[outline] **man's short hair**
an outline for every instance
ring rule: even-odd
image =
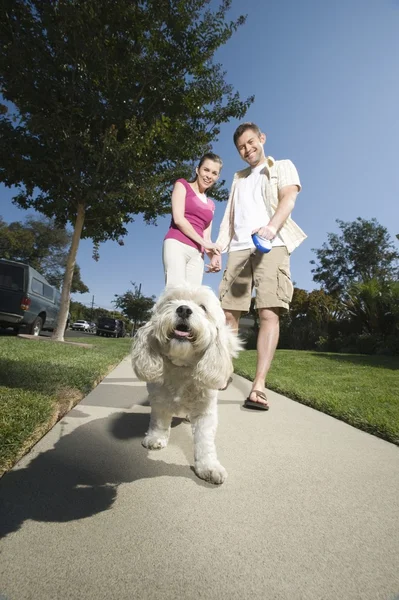
[[[252,130],[260,137],[261,133],[262,133],[260,129],[255,123],[250,122],[246,122],[239,125],[234,133],[233,139],[234,141],[235,146],[237,147],[237,141],[240,136],[246,131],[250,129]]]

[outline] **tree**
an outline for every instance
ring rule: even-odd
[[[292,301],[290,307],[290,311],[282,317],[281,324],[280,347],[300,349],[314,349],[322,338],[328,338],[330,325],[336,321],[338,310],[338,302],[334,297],[323,290],[314,290],[310,292],[295,287]]]
[[[342,303],[345,313],[351,320],[357,333],[365,333],[383,336],[394,335],[399,335],[399,281],[393,281],[382,285],[376,278],[363,283],[358,283],[354,284],[350,287],[347,297]]]
[[[15,221],[8,224],[0,216],[0,254],[3,258],[20,261],[28,264],[44,275],[52,286],[60,288],[61,286],[68,256],[66,250],[71,240],[71,234],[64,229],[57,228],[54,221],[46,218],[38,219],[31,217],[27,217],[24,222]],[[79,266],[75,264],[71,288],[71,292],[88,293],[89,289],[81,279]]]
[[[341,234],[328,233],[328,243],[324,243],[321,249],[311,249],[316,253],[318,264],[315,260],[309,261],[316,267],[312,269],[314,281],[321,284],[329,293],[342,294],[353,283],[360,283],[375,279],[382,282],[397,279],[399,274],[398,264],[399,254],[395,249],[387,229],[378,223],[376,219],[366,220],[359,217],[353,222],[336,221],[341,229]]]
[[[86,320],[90,322],[97,322],[100,317],[106,317],[122,319],[128,326],[129,322],[120,312],[113,310],[112,311],[101,307],[95,307],[87,306],[78,301],[71,300],[70,305],[71,323],[72,323],[80,319]]]
[[[80,267],[75,263],[71,286],[71,293],[82,293],[80,294],[88,293],[90,290],[82,280],[81,278]],[[58,287],[61,287],[62,281],[58,285]]]
[[[120,309],[123,315],[134,322],[133,330],[136,331],[136,324],[150,319],[151,315],[151,311],[155,303],[156,296],[146,297],[141,294],[141,284],[139,288],[134,282],[131,282],[134,290],[129,290],[122,295],[115,295],[116,300],[113,301],[116,307]]]
[[[186,173],[191,161],[199,157],[218,136],[221,124],[232,118],[242,118],[254,98],[243,101],[225,81],[221,65],[213,62],[214,54],[245,21],[244,16],[229,22],[224,21],[232,0],[224,0],[215,12],[206,7],[210,0],[144,0],[138,3],[127,0],[63,0],[47,2],[36,0],[5,0],[0,15],[0,86],[4,99],[13,104],[0,106],[0,181],[19,190],[13,201],[23,208],[31,207],[56,221],[61,226],[71,223],[74,230],[63,283],[60,318],[53,339],[62,340],[68,309],[72,277],[80,238],[91,238],[96,245],[107,239],[116,240],[127,233],[126,226],[140,212],[148,222],[169,210],[169,198],[172,182]]]
[[[305,317],[307,313],[308,309],[309,301],[308,302],[309,295],[307,291],[300,288],[294,287],[294,290],[289,313],[292,320],[299,319]]]

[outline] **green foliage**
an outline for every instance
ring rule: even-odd
[[[32,217],[27,217],[24,222],[12,222],[8,224],[0,217],[0,257],[27,263],[45,276],[51,284],[60,289],[65,269],[67,257],[66,249],[71,240],[71,234],[64,229],[56,227],[54,220],[46,218],[39,219]],[[75,265],[71,292],[85,293],[90,291],[81,279],[79,266]]]
[[[289,313],[282,316],[280,327],[279,348],[347,352],[370,354],[378,353],[399,354],[399,310],[398,253],[394,247],[387,230],[374,219],[369,221],[359,218],[355,222],[348,223],[338,220],[342,235],[328,234],[328,242],[319,250],[314,250],[320,263],[312,270],[315,280],[323,285],[323,289],[309,292],[295,288]],[[247,339],[247,349],[256,348],[257,326]],[[257,312],[251,303],[251,314]]]
[[[307,349],[368,354],[399,354],[399,281],[388,281],[384,283],[375,279],[360,283],[354,283],[347,290],[346,294],[340,298],[320,290],[306,291],[295,288],[290,312],[281,319],[279,348]]]
[[[186,174],[188,169],[218,137],[221,125],[232,118],[241,119],[252,102],[253,97],[243,101],[227,82],[220,64],[213,62],[215,53],[245,21],[244,16],[232,21],[225,21],[232,0],[224,0],[216,11],[209,8],[209,0],[144,0],[101,0],[44,2],[37,0],[5,0],[0,11],[0,90],[9,105],[3,104],[0,111],[0,181],[19,190],[13,201],[23,208],[32,208],[56,221],[59,226],[73,225],[74,230],[62,288],[62,308],[54,338],[62,339],[67,316],[73,272],[80,238],[91,238],[94,243],[94,255],[98,257],[98,243],[107,240],[118,240],[127,233],[126,225],[140,212],[148,223],[170,210],[170,191],[176,178]]]
[[[338,304],[336,299],[322,290],[314,290],[310,292],[295,287],[290,312],[285,314],[281,320],[279,348],[310,349],[316,348],[320,337],[328,337],[330,325],[336,319]]]
[[[378,223],[376,219],[366,220],[359,217],[353,222],[337,221],[342,234],[328,234],[328,243],[324,243],[321,249],[313,249],[317,258],[317,263],[313,259],[310,264],[317,265],[312,270],[314,281],[321,284],[326,291],[339,295],[343,295],[351,284],[365,282],[372,279],[382,282],[398,279],[399,274],[398,263],[399,255],[394,246],[387,229]]]
[[[71,293],[88,293],[90,290],[84,283],[81,278],[80,269],[79,265],[75,264],[74,269],[72,280],[71,289]],[[53,284],[58,286],[56,287],[61,287],[61,283],[62,281],[61,277],[56,279],[56,283]]]
[[[342,302],[342,307],[346,314],[351,320],[357,332],[362,333],[386,335],[390,333],[394,333],[397,327],[399,335],[399,281],[387,282],[383,284],[376,279],[372,279],[363,283],[356,283],[351,286]]]
[[[113,310],[108,310],[104,308],[100,307],[95,307],[87,306],[77,301],[71,300],[70,305],[71,323],[81,319],[97,323],[98,319],[103,316],[113,318],[123,319],[126,323],[127,321],[119,311]]]
[[[113,301],[116,307],[120,309],[125,317],[133,321],[134,321],[134,328],[137,323],[143,322],[149,320],[151,315],[151,311],[155,303],[155,296],[146,297],[141,294],[141,286],[139,287],[132,281],[133,290],[129,290],[122,295],[115,295],[116,300]]]
[[[1,16],[0,85],[4,98],[14,106],[0,116],[0,180],[19,189],[15,202],[23,208],[33,208],[65,226],[67,222],[76,223],[78,204],[84,205],[85,215],[82,236],[98,241],[122,237],[134,214],[142,213],[148,221],[169,210],[171,184],[217,139],[221,124],[232,118],[242,118],[253,99],[242,101],[225,80],[221,65],[213,63],[213,55],[231,36],[244,21],[243,16],[232,22],[224,22],[231,0],[224,0],[220,8],[214,12],[207,8],[208,0],[148,0],[139,3],[128,0],[98,0],[48,2],[13,0],[4,3]]]
[[[399,281],[389,281],[382,283],[375,279],[361,283],[356,283],[351,286],[341,303],[343,318],[349,321],[352,338],[344,338],[342,344],[349,343],[349,347],[355,351],[369,354],[380,352],[395,354],[399,353],[399,343],[394,341],[399,339]]]
[[[313,347],[325,350],[367,353],[397,353],[397,344],[393,341],[399,334],[399,296],[398,285],[399,269],[398,264],[399,254],[396,250],[387,229],[378,223],[376,219],[366,220],[359,217],[353,222],[337,221],[342,234],[328,234],[328,243],[324,243],[321,249],[315,250],[318,262],[310,261],[316,266],[312,270],[314,281],[320,283],[330,296],[335,299],[337,311],[327,328],[319,328],[319,336]]]

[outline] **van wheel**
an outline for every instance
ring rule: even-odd
[[[31,325],[28,330],[30,335],[39,336],[42,329],[43,323],[43,321],[41,317],[37,317]]]

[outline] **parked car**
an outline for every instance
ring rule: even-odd
[[[11,328],[17,333],[22,329],[30,334],[38,336],[42,330],[53,331],[57,323],[61,300],[61,296],[58,290],[49,284],[47,280],[37,271],[27,264],[0,258],[0,327]]]
[[[88,321],[84,320],[78,320],[71,325],[72,330],[88,332],[92,329],[91,325]]]
[[[125,324],[122,320],[108,317],[100,317],[97,324],[96,335],[111,336],[116,338],[119,337],[124,337],[126,332],[125,328]]]

